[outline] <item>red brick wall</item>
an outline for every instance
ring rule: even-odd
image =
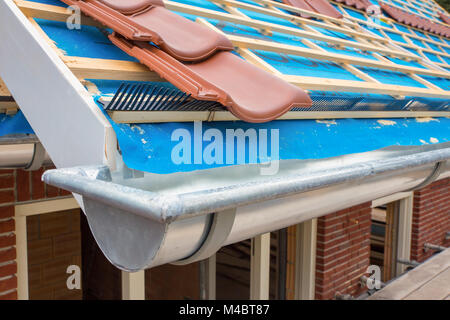
[[[15,236],[14,232],[15,228],[14,219],[14,206],[12,205],[15,201],[15,170],[0,170],[0,299],[3,300],[17,299],[17,294],[16,290],[17,286],[17,279],[15,275],[17,271],[17,268],[15,260],[16,256],[15,243]]]
[[[82,291],[79,289],[68,290],[66,282],[69,275],[66,273],[68,265],[75,265],[81,267],[81,242],[80,221],[81,209],[75,209],[64,211],[51,213],[27,217],[28,271],[29,269],[29,300],[78,300],[82,299]]]
[[[445,239],[445,233],[450,231],[450,177],[436,182],[414,193],[414,201],[411,250],[411,259],[421,262],[430,257],[434,252],[430,250],[427,252],[424,251],[424,243],[430,243],[443,246],[450,246],[450,241]]]
[[[315,293],[316,299],[334,299],[336,292],[357,296],[365,290],[359,286],[359,278],[365,273],[369,265],[370,249],[371,203],[369,202],[324,216],[318,219],[317,234],[316,271],[316,284]]]
[[[41,181],[41,176],[45,169],[29,172],[22,170],[0,170],[0,300],[9,299],[17,299],[17,280],[15,275],[17,271],[16,260],[15,238],[14,209],[14,205],[23,202],[28,202],[61,196],[68,196],[68,192],[49,186],[44,185]]]

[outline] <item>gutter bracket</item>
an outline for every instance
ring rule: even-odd
[[[192,263],[198,261],[206,259],[213,255],[222,247],[226,240],[233,226],[236,214],[236,208],[232,208],[221,212],[213,213],[213,220],[207,236],[205,240],[198,250],[188,258],[171,263],[175,265],[184,265]]]
[[[432,183],[438,178],[441,173],[446,161],[441,161],[436,163],[434,168],[430,175],[424,180],[416,186],[410,189],[406,190],[407,191],[414,191],[425,187]]]
[[[34,144],[34,147],[33,156],[29,164],[23,169],[27,171],[32,171],[37,170],[42,166],[45,160],[46,152],[45,148],[43,146],[40,142]]]

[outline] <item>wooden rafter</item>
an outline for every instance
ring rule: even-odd
[[[31,17],[35,17],[43,19],[64,22],[66,22],[68,17],[72,14],[67,8],[30,1],[22,0],[15,0],[16,4],[26,16]],[[86,25],[98,27],[103,27],[100,23],[82,14],[81,19],[81,24]]]
[[[152,82],[164,81],[155,72],[151,72],[147,67],[139,63],[130,61],[115,60],[65,56],[63,60],[65,63],[79,79],[99,79],[112,80],[135,81],[154,81]]]
[[[404,34],[408,37],[423,41],[424,39],[412,33],[410,34],[405,33],[399,30],[393,29],[383,26],[379,25],[377,28],[381,30],[389,31],[395,33],[399,35],[403,35]],[[370,25],[367,21],[367,14],[363,12],[359,12],[366,18],[366,20],[362,20],[347,14],[345,10],[343,10],[344,14],[346,18],[356,23],[360,23],[370,27]],[[442,45],[450,48],[450,46],[443,42],[437,42],[431,38],[427,38],[426,42],[427,41],[432,43],[436,45]],[[416,30],[421,32],[427,35],[426,31],[419,29],[410,27],[405,25],[405,28],[412,30]],[[350,8],[340,3],[335,4],[340,8],[347,8],[351,10],[355,10],[354,8]],[[387,20],[390,23],[399,23],[395,21],[388,17],[383,17],[383,20]],[[441,39],[443,38],[437,35],[433,35],[436,37]],[[254,1],[260,1],[256,0]],[[399,43],[402,44],[404,43]]]
[[[278,10],[274,10],[270,7],[266,8],[264,7],[260,7],[243,2],[239,2],[232,0],[210,0],[215,3],[228,5],[232,7],[239,8],[252,11],[258,13],[260,13],[279,18],[295,23],[302,25],[314,26],[338,32],[345,34],[349,36],[360,36],[369,39],[385,43],[389,41],[378,36],[374,36],[350,29],[345,28],[339,25],[322,22],[317,20],[313,20],[292,15]],[[291,10],[295,10],[296,8],[289,6],[287,7]],[[277,2],[273,2],[273,6],[280,4]],[[272,2],[269,3],[272,5]]]
[[[246,59],[250,56],[249,51],[241,48],[250,49],[255,49],[278,52],[287,54],[291,53],[301,55],[310,58],[315,58],[334,61],[344,65],[345,68],[364,81],[355,81],[317,78],[313,77],[293,76],[276,74],[292,84],[298,85],[304,89],[309,90],[319,90],[342,91],[343,87],[349,92],[368,92],[390,94],[395,96],[402,95],[412,95],[433,96],[448,97],[449,93],[433,85],[427,86],[428,89],[414,88],[396,85],[388,85],[380,83],[365,73],[351,65],[356,64],[363,63],[347,56],[339,57],[335,53],[330,60],[329,53],[316,49],[305,49],[294,46],[282,45],[278,44],[274,47],[272,43],[263,41],[241,37],[227,35],[228,38],[239,48],[246,53]],[[268,71],[275,70],[272,66],[260,58],[253,54],[248,61]],[[363,65],[365,66],[382,68],[388,66],[387,69],[394,68],[393,71],[405,71],[408,69],[395,69],[397,65],[392,63],[378,62],[376,66],[372,65]],[[202,18],[197,18],[197,22],[209,27],[217,31],[217,28]],[[417,76],[421,83],[425,84],[426,81]],[[292,52],[290,50],[301,50],[301,53],[297,52]],[[408,71],[409,74],[415,75],[412,71]],[[450,76],[450,73],[445,73],[446,76]],[[238,41],[246,41],[242,44]],[[419,72],[424,72],[421,68]],[[365,60],[373,62],[367,59],[363,59]]]
[[[158,74],[152,72],[145,66],[139,63],[129,61],[106,59],[100,59],[81,57],[66,56],[48,36],[34,19],[30,16],[29,21],[36,29],[49,45],[55,50],[66,65],[75,75],[79,79],[95,79],[112,80],[135,81],[147,81],[156,82],[163,81]],[[51,9],[53,13],[54,6],[43,5],[43,7],[38,7],[33,11],[27,11],[31,14],[40,14],[44,8]],[[63,17],[62,13],[56,16],[60,19],[64,18]],[[47,17],[52,17],[48,14],[47,12]]]
[[[211,121],[236,121],[240,120],[228,111],[154,111],[150,112],[146,111],[113,111],[108,113],[112,120],[117,123],[153,123],[176,122]],[[434,111],[385,111],[387,112],[378,111],[291,111],[278,118],[278,120],[306,120],[311,119],[315,120],[334,119],[343,119],[350,118],[357,119],[361,118],[368,119],[376,119],[415,118],[450,117],[450,112]]]
[[[386,64],[372,59],[362,58],[352,56],[313,49],[305,48],[297,46],[278,43],[270,41],[255,39],[227,34],[228,37],[236,47],[275,52],[279,53],[296,55],[315,59],[331,61],[339,63],[346,63],[354,65],[369,67],[400,72],[406,72],[439,77],[450,78],[450,72],[426,69],[394,64]]]
[[[19,7],[32,16],[41,18],[54,19],[58,21],[63,21],[71,14],[63,8],[49,5],[44,5],[38,6],[34,5],[30,5],[28,1],[16,0]],[[318,40],[339,44],[344,46],[351,45],[354,41],[341,40],[326,36],[319,36],[311,32],[297,31],[298,36],[306,36]],[[411,72],[441,77],[446,77],[447,73],[445,72],[401,66],[397,65],[394,71]],[[250,18],[240,17],[232,17],[231,22],[256,26],[273,30],[276,25],[262,22],[256,22]],[[372,49],[375,51],[395,56],[409,58],[414,56],[400,52],[401,51],[378,49],[373,46],[367,46],[363,44],[353,45],[354,47],[364,49]],[[220,13],[213,14],[213,10],[200,9],[196,8],[195,12],[189,12],[191,13],[208,15],[208,17],[221,19],[231,15]],[[369,59],[351,58],[356,63],[362,63],[362,65],[380,68],[384,65],[376,62],[371,63]],[[297,29],[281,26],[275,31],[283,31],[291,35]],[[323,58],[334,60],[332,55],[336,55],[336,58],[344,58],[343,55],[327,53],[323,53]],[[175,4],[173,9],[188,8],[190,6]],[[93,23],[90,18],[86,18],[85,21]],[[301,48],[296,47],[295,51],[300,52]],[[243,36],[241,41],[248,41]],[[237,40],[241,39],[235,36]],[[173,3],[169,2],[170,6]]]
[[[448,91],[423,88],[411,87],[396,85],[381,84],[364,81],[344,80],[339,80],[304,76],[288,75],[284,75],[282,78],[289,82],[307,90],[341,91],[346,92],[374,93],[385,94],[395,96],[414,96],[431,97],[448,99],[450,95]]]
[[[266,30],[275,31],[287,34],[326,42],[332,44],[381,53],[385,55],[402,58],[416,59],[415,55],[400,50],[384,48],[376,45],[368,44],[336,38],[324,35],[318,32],[306,31],[299,29],[251,19],[242,14],[239,16],[235,14],[226,14],[215,11],[169,1],[166,1],[166,6],[170,9],[177,11],[194,14],[204,17],[221,20],[257,28],[261,30]],[[55,6],[42,4],[43,5],[30,4],[30,1],[16,0],[16,4],[21,8],[24,13],[31,17],[46,19],[57,21],[66,21],[70,14],[63,8]],[[97,22],[87,17],[83,16],[82,24],[91,25],[100,26]]]
[[[450,73],[435,68],[418,68],[396,64],[383,56],[391,56],[411,60],[416,56],[388,46],[390,42],[376,41],[366,34],[354,31],[354,22],[349,25],[326,21],[356,40],[350,41],[326,36],[311,28],[303,30],[252,19],[236,9],[234,0],[213,0],[229,12],[224,13],[169,1],[164,2],[169,9],[194,14],[201,17],[225,21],[257,28],[265,33],[278,32],[301,37],[307,48],[233,35],[225,35],[231,40],[242,57],[248,61],[306,90],[339,91],[388,94],[394,96],[418,96],[448,98],[450,93],[441,89],[420,77],[422,75],[450,78]],[[160,77],[143,65],[137,62],[66,56],[32,18],[41,18],[65,22],[70,13],[63,8],[20,0],[16,0],[17,5],[28,16],[35,27],[61,58],[68,67],[80,80],[85,78],[133,81],[163,81]],[[355,81],[288,75],[283,74],[257,55],[251,50],[260,50],[301,56],[309,58],[335,62],[362,80]],[[175,111],[151,112],[130,112],[116,111],[111,113],[112,118],[117,122],[137,123],[142,122],[193,121],[197,120],[214,121],[237,120],[232,114],[226,111],[179,112]],[[320,119],[353,117],[378,118],[450,116],[450,112],[416,112],[412,111],[366,112],[315,112],[293,111],[284,115],[279,119]],[[403,72],[427,87],[421,88],[383,84],[359,69],[354,65]],[[350,56],[330,52],[317,45],[314,40],[323,41],[338,46],[372,51],[377,60]],[[326,23],[302,19],[283,13],[276,8],[251,6],[244,3],[238,3],[240,7],[255,11],[268,10],[275,16],[283,15],[283,18],[306,26],[321,23],[323,28]],[[86,25],[99,25],[93,20],[85,16],[82,21]],[[198,18],[197,21],[224,33],[202,18]],[[265,0],[255,0],[263,4]]]
[[[0,96],[11,96],[11,94],[6,86],[6,85],[0,77]]]
[[[251,19],[241,13],[239,16],[232,14],[227,14],[215,11],[178,3],[170,1],[166,1],[166,6],[170,9],[177,11],[196,15],[201,17],[220,20],[243,25],[260,29],[265,29],[299,37],[322,41],[333,44],[364,50],[378,52],[391,56],[414,59],[416,57],[412,54],[403,52],[404,51],[388,49],[375,45],[363,43],[327,36],[315,31],[308,31],[257,20]]]
[[[384,39],[399,46],[400,46],[418,51],[419,55],[424,59],[429,59],[423,53],[423,51],[436,55],[443,62],[441,63],[432,62],[438,65],[444,67],[450,67],[441,57],[443,56],[449,58],[450,56],[445,50],[437,51],[427,46],[429,48],[422,48],[411,42],[409,38],[414,38],[420,41],[423,41],[423,39],[416,35],[411,33],[411,34],[406,33],[395,28],[391,29],[383,26],[378,26],[380,32],[384,35]],[[293,8],[293,7],[278,3],[275,3],[275,5],[271,5],[272,9],[277,9],[276,7],[284,8],[289,7],[291,12],[295,12],[308,11],[303,9]],[[406,40],[406,43],[390,39],[386,34],[385,31],[395,33],[402,37]],[[350,16],[344,9],[343,11],[346,18],[357,23],[366,24],[364,25],[369,26],[369,22]],[[445,43],[441,42],[437,42],[432,39],[428,37],[428,40],[424,41],[425,43],[430,42],[439,48],[444,47],[450,48],[450,46]],[[265,4],[267,0],[255,0],[255,2]],[[358,37],[354,37],[361,41],[367,41],[366,39]],[[341,9],[346,6],[341,4],[337,4]],[[361,12],[366,18],[367,18],[367,14]],[[404,26],[408,29],[412,29],[407,26]],[[393,20],[388,18],[388,20],[393,21]],[[416,61],[416,58],[412,59]],[[349,8],[353,10],[355,9]]]
[[[399,41],[391,40],[383,31],[387,31],[396,33],[403,37],[409,35],[399,30],[386,28],[387,27],[380,26],[380,31],[384,34],[385,38],[384,39],[377,36],[370,36],[366,33],[359,34],[359,35],[354,32],[360,32],[344,27],[349,27],[349,25],[341,22],[345,20],[331,18],[306,10],[297,8],[277,2],[265,0],[255,0],[255,2],[265,5],[267,7],[263,8],[249,4],[237,2],[233,0],[212,0],[214,2],[234,8],[236,7],[256,12],[263,13],[285,19],[289,21],[298,23],[303,27],[307,27],[311,25],[328,28],[333,30],[338,31],[353,37],[357,37],[366,40],[376,40],[383,43],[389,42],[418,51],[422,50],[436,55],[450,57],[445,51],[439,52],[430,48],[428,49],[419,47],[413,43],[404,43]],[[319,22],[316,21],[308,23],[308,19],[301,18],[287,14],[279,10],[279,8],[299,13],[307,13],[308,15],[317,16],[328,22],[329,23]],[[350,26],[358,27],[357,23],[363,23],[368,25],[367,21],[366,21],[352,17],[346,14],[346,17],[355,22]],[[417,60],[416,56],[410,54],[405,51],[413,60]],[[438,43],[430,39],[430,42],[434,42],[435,45],[447,45],[443,43]],[[331,21],[335,23],[340,22],[338,27],[330,22]],[[421,38],[411,34],[410,36],[417,39]],[[269,11],[271,10],[277,14],[274,15]],[[426,58],[423,54],[422,58]],[[365,13],[362,14],[367,17]]]
[[[317,32],[306,31],[256,20],[246,19],[235,14],[231,15],[226,15],[222,13],[211,10],[199,8],[170,1],[165,1],[167,7],[174,10],[188,13],[192,13],[204,17],[218,19],[226,21],[250,26],[258,28],[262,30],[266,29],[276,31],[326,42],[339,45],[351,47],[358,49],[378,52],[386,55],[403,58],[408,58],[414,60],[418,58],[416,56],[406,51],[389,49],[384,48],[379,45],[374,45],[340,39],[323,35]],[[16,0],[17,4],[27,15],[40,18],[58,21],[65,21],[70,14],[65,8],[49,5],[37,5],[28,1],[20,0]],[[397,45],[401,45],[416,50],[423,50],[437,55],[450,56],[443,52],[437,52],[431,49],[427,49],[421,48],[413,44],[405,44],[400,42],[396,42]],[[87,17],[83,16],[82,24],[99,26],[99,23]],[[243,4],[239,6],[249,10],[253,10],[257,8],[255,12],[259,12],[261,8],[249,5]],[[366,34],[358,34],[357,37],[364,40],[373,38]],[[309,24],[315,25],[315,22],[301,18],[305,27]],[[283,15],[284,18],[290,20],[292,16],[278,11],[277,13]],[[219,2],[235,2],[230,0],[213,0]],[[348,29],[337,30],[344,33],[349,31]],[[322,23],[321,27],[329,27],[329,25]],[[376,38],[381,42],[387,39]],[[351,31],[351,35],[355,36],[354,31]],[[262,9],[271,11],[268,9],[262,8]]]

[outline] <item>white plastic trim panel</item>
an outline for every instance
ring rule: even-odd
[[[105,156],[105,150],[111,150],[115,140],[112,128],[87,91],[38,32],[17,7],[12,0],[1,0],[0,5],[0,39],[2,43],[0,47],[0,76],[5,82],[29,122],[53,161],[57,167],[68,167],[76,165],[111,164],[113,156]]]

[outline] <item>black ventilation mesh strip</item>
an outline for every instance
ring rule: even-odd
[[[398,99],[379,97],[360,97],[336,96],[312,95],[311,96],[313,103],[310,108],[295,108],[291,111],[449,111],[450,107],[450,101],[446,100],[421,98],[412,98]]]
[[[214,101],[202,101],[191,98],[189,95],[175,88],[153,84],[128,84],[122,83],[111,101],[105,105],[105,110],[112,111],[193,111],[216,110],[223,110],[223,106],[219,103]]]
[[[175,88],[151,83],[139,84],[133,84],[122,83],[118,90],[110,102],[105,104],[104,109],[110,111],[222,111],[226,109],[219,103],[214,101],[202,101],[194,99],[183,92]],[[376,96],[363,95],[359,96],[343,94],[341,95],[337,92],[322,92],[319,94],[310,94],[313,103],[311,107],[294,108],[290,111],[302,111],[306,112],[311,111],[449,111],[450,107],[450,101],[441,99],[408,97],[403,99],[397,99],[387,96]]]

